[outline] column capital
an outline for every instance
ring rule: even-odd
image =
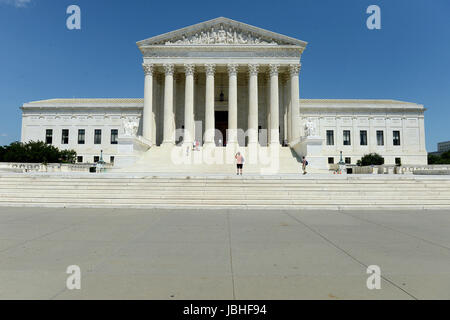
[[[195,65],[193,64],[184,64],[185,72],[186,76],[190,75],[194,75],[195,71]]]
[[[274,76],[278,75],[278,70],[280,65],[278,64],[270,64],[269,67],[269,72],[270,76]]]
[[[257,75],[259,70],[259,64],[248,64],[249,74],[250,75]]]
[[[142,65],[145,75],[152,75],[154,70],[154,65],[152,64],[142,64]]]
[[[216,65],[214,64],[205,64],[206,72],[207,75],[214,75],[215,71],[215,69]]]
[[[228,72],[230,76],[234,75],[233,76],[237,75],[238,71],[238,64],[228,64],[227,67]]]
[[[291,76],[296,75],[298,75],[300,71],[301,67],[301,64],[290,64],[289,67],[289,71]]]
[[[174,64],[164,64],[163,67],[164,67],[165,75],[173,75],[174,73]]]

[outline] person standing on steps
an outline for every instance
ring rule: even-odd
[[[304,176],[307,172],[306,171],[306,166],[308,165],[308,161],[306,159],[304,155],[302,158],[302,166],[303,174]]]
[[[237,167],[237,175],[242,175],[243,164],[244,162],[244,157],[240,154],[242,153],[238,152],[237,153],[235,156]]]

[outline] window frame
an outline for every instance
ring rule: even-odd
[[[94,129],[94,144],[102,144],[102,129]],[[98,131],[99,133],[97,136]]]
[[[49,145],[52,145],[53,143],[53,129],[46,129],[45,136],[45,143]],[[50,139],[50,142],[48,142],[48,139]],[[50,131],[50,136],[49,134]]]
[[[360,145],[363,146],[367,146],[368,144],[368,137],[367,130],[360,130]],[[364,132],[364,135],[363,134]],[[364,137],[364,140],[363,138]],[[366,143],[363,143],[364,142]]]
[[[351,146],[351,130],[343,130],[343,145],[346,146]],[[346,139],[346,133],[348,133],[348,142]],[[349,143],[346,143],[347,142]]]
[[[400,146],[401,144],[401,139],[400,130],[393,130],[393,146]],[[398,133],[398,137],[396,137],[396,133]]]
[[[382,146],[386,145],[384,143],[384,130],[376,130],[377,144],[377,146]],[[381,145],[380,143],[379,136],[381,136]],[[378,134],[381,133],[381,135]]]
[[[63,145],[69,144],[69,141],[70,133],[69,129],[62,129],[61,140],[61,144],[65,144]],[[67,132],[67,135],[66,135],[63,133]],[[66,141],[65,138],[67,138],[67,142],[64,141]]]
[[[111,129],[110,140],[110,144],[114,145],[117,144],[118,144],[118,134],[119,130],[117,129]],[[113,132],[115,132],[114,134],[113,136]],[[114,136],[114,140],[113,138]]]
[[[86,140],[86,130],[84,129],[78,129],[78,136],[77,140],[78,144],[85,144]],[[80,140],[80,137],[82,131],[82,134],[83,140]]]
[[[335,145],[334,140],[334,130],[326,130],[326,142],[328,146],[333,146]],[[330,137],[331,142],[330,144],[329,141],[330,143],[329,139]]]

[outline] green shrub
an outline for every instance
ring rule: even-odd
[[[14,142],[7,146],[0,147],[0,162],[14,162],[37,163],[74,163],[76,158],[76,152],[73,150],[61,150],[51,145],[46,144],[41,141],[31,141],[26,143],[18,142]]]
[[[439,156],[437,155],[428,155],[428,164],[450,164],[450,151],[447,151],[445,152]]]
[[[357,165],[360,166],[381,165],[385,164],[384,163],[384,158],[380,155],[376,153],[369,153],[371,154],[367,154],[362,157],[361,160],[358,160]]]

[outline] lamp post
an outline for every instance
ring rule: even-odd
[[[339,173],[343,173],[342,172],[345,168],[345,162],[343,160],[342,151],[340,151],[340,160],[338,164],[339,166]]]
[[[340,153],[340,160],[338,164],[341,165],[345,165],[345,162],[343,160],[343,155],[342,157],[343,152],[341,150]]]
[[[101,150],[100,160],[98,161],[97,166],[97,168],[100,169],[96,171],[101,172],[103,168],[103,166],[105,163],[105,161],[103,159],[103,150]]]

